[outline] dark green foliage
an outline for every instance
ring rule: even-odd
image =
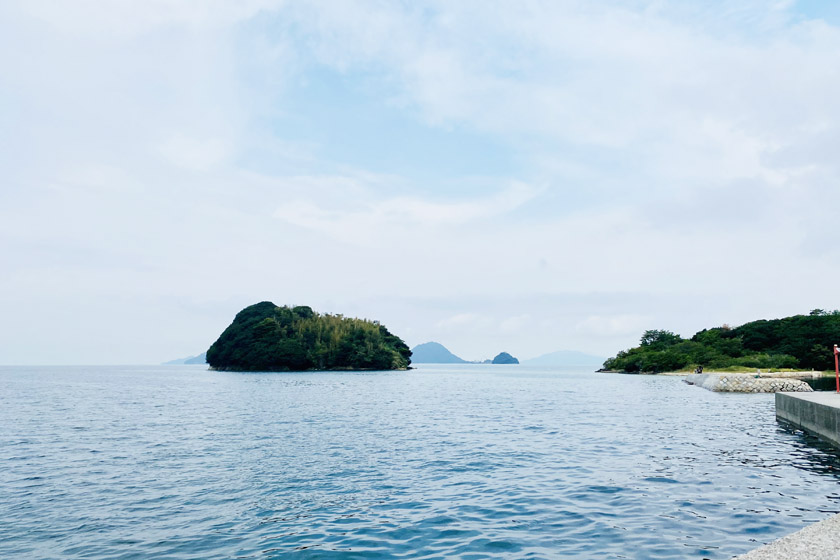
[[[338,315],[320,315],[307,306],[279,307],[270,302],[262,302],[243,309],[207,352],[207,362],[213,369],[243,371],[299,371],[313,369],[368,369],[385,370],[406,368],[410,363],[411,351],[405,343],[377,322],[348,318]]]
[[[752,368],[795,368],[825,370],[833,368],[832,345],[840,342],[840,311],[826,311],[817,308],[806,315],[798,315],[781,319],[753,321],[736,328],[723,327],[701,330],[688,341],[669,331],[653,330],[645,331],[640,341],[640,346],[619,353],[604,363],[606,369],[630,372],[658,372],[678,370],[691,366],[701,365],[710,369],[738,366]]]
[[[678,343],[682,341],[681,337],[669,331],[663,330],[646,330],[643,335],[640,342],[641,346],[649,347],[652,349],[662,349]]]
[[[640,363],[640,370],[648,372],[662,372],[679,370],[688,365],[689,360],[689,356],[676,351],[666,350],[668,351],[652,351],[644,354]]]
[[[840,313],[815,310],[808,315],[799,315],[771,321],[758,321],[746,324],[731,330],[727,336],[742,338],[744,349],[748,351],[785,354],[795,357],[800,368],[822,370],[833,369],[833,355],[830,348],[836,343],[840,343]]]

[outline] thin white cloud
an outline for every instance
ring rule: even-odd
[[[435,327],[443,331],[456,331],[464,329],[477,328],[483,328],[491,324],[492,320],[484,315],[473,313],[459,313],[444,319],[437,322]]]
[[[648,329],[657,327],[651,325],[653,318],[649,316],[635,315],[622,315],[610,316],[592,315],[579,322],[575,327],[578,332],[585,335],[595,337],[601,337],[630,336]]]
[[[136,178],[132,176],[124,169],[110,165],[98,164],[83,165],[78,164],[59,172],[57,181],[53,187],[60,189],[80,189],[98,191],[107,191],[138,192],[143,190],[143,186]]]
[[[94,34],[109,37],[131,37],[168,26],[181,25],[196,28],[222,28],[253,17],[261,11],[271,8],[275,9],[283,4],[283,0],[239,0],[235,3],[222,0],[147,0],[141,3],[130,0],[79,0],[69,3],[58,0],[26,0],[16,6],[28,15],[43,20],[55,28],[67,33],[82,35]]]
[[[499,327],[500,332],[507,334],[513,334],[521,331],[532,322],[532,317],[529,313],[520,315],[508,317],[500,322]]]
[[[496,218],[511,212],[537,197],[541,189],[519,182],[514,182],[504,189],[494,194],[461,201],[447,202],[432,201],[414,197],[396,197],[378,201],[369,190],[363,200],[349,206],[334,203],[321,205],[310,200],[300,199],[281,204],[274,212],[275,217],[288,223],[323,233],[346,242],[369,242],[375,239],[388,238],[388,234],[395,228],[434,228],[440,226],[459,226],[475,221]],[[358,189],[359,183],[345,177],[336,177],[332,185],[333,190],[340,190],[349,184]],[[319,180],[322,186],[325,181]]]
[[[229,142],[219,138],[203,138],[187,137],[179,134],[175,134],[167,138],[159,147],[160,153],[169,161],[180,167],[194,171],[206,171],[219,166],[232,156],[232,148]]]
[[[723,184],[745,177],[762,177],[774,184],[786,179],[778,170],[768,165],[765,155],[792,143],[791,130],[804,131],[818,123],[837,122],[836,110],[825,95],[840,88],[840,75],[825,72],[840,46],[840,31],[819,21],[797,21],[789,12],[791,4],[748,3],[735,9],[719,3],[706,10],[699,7],[683,9],[664,1],[659,10],[634,11],[625,2],[602,3],[595,7],[565,2],[544,3],[533,9],[506,3],[436,3],[431,18],[424,13],[361,2],[311,3],[304,16],[312,22],[322,61],[342,68],[381,66],[402,79],[400,94],[407,103],[416,104],[432,123],[466,125],[485,132],[507,136],[535,135],[553,141],[544,148],[530,143],[533,157],[541,158],[544,150],[557,150],[556,142],[623,152],[641,167],[639,171],[674,188],[703,183]],[[717,35],[715,28],[696,25],[713,16],[716,27],[728,31]],[[377,13],[375,29],[369,29],[364,15]],[[555,151],[553,158],[561,161],[569,157]]]

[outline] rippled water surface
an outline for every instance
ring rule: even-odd
[[[837,454],[814,440],[776,424],[772,395],[720,395],[683,384],[680,378],[626,376],[508,366],[428,366],[411,372],[268,374],[216,373],[199,366],[0,368],[0,558],[172,559],[251,558],[728,558],[840,511]]]

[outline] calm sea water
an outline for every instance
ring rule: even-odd
[[[729,558],[840,511],[840,459],[829,447],[775,423],[772,395],[717,394],[686,385],[678,378],[615,375],[509,366],[424,367],[410,372],[270,374],[210,373],[200,366],[156,367],[108,367],[0,368],[0,558],[122,559],[411,558]]]

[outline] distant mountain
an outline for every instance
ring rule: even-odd
[[[542,355],[531,359],[523,360],[522,364],[536,366],[596,366],[600,367],[603,363],[605,358],[576,351],[562,350]]]
[[[172,360],[164,363],[163,365],[183,365],[202,364],[206,364],[206,352],[205,352],[198,355],[180,359]]]
[[[184,364],[207,364],[206,355],[206,351],[196,356],[189,358],[185,360]]]
[[[436,342],[429,342],[418,345],[412,349],[412,363],[466,363],[468,362],[453,354],[444,346]]]
[[[501,352],[492,360],[492,364],[519,364],[519,360],[506,352]]]

